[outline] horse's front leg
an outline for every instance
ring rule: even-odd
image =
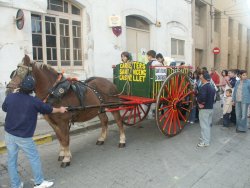
[[[118,111],[114,111],[116,112],[112,112],[114,118],[119,128],[120,136],[120,141],[118,147],[120,148],[124,148],[126,145],[126,138],[124,129],[122,121],[120,114],[120,112]]]
[[[65,147],[64,150],[64,157],[61,164],[61,167],[64,168],[68,166],[70,166],[71,159],[72,157],[69,147]]]
[[[58,161],[62,161],[64,158],[65,154],[65,150],[63,145],[62,144],[62,140],[64,136],[61,129],[60,130],[60,126],[57,126],[55,122],[50,119],[48,115],[44,115],[44,117],[45,119],[54,130],[56,134],[57,138],[59,141],[60,145],[60,149],[58,159]]]
[[[96,145],[103,145],[105,140],[106,140],[107,134],[107,130],[108,118],[106,114],[104,113],[100,114],[98,116],[100,120],[102,129],[101,134],[98,139],[96,143]]]
[[[63,161],[65,154],[65,150],[63,146],[62,146],[60,142],[61,147],[60,145],[59,157],[58,155],[58,161]]]

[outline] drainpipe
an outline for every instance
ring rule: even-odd
[[[210,32],[211,36],[211,43],[213,43],[213,20],[215,12],[213,12],[213,0],[211,0],[210,9],[211,25],[210,29],[211,27],[211,34]]]

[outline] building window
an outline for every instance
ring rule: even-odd
[[[201,25],[200,22],[200,13],[201,9],[200,11],[201,8],[200,7],[196,5],[195,8],[195,24],[197,25]]]
[[[33,55],[33,59],[54,66],[62,67],[83,66],[82,31],[81,9],[74,5],[69,2],[62,0],[48,0],[48,15],[41,15],[33,14],[31,15],[32,23],[32,33]]]
[[[233,29],[233,21],[234,20],[230,19],[229,20],[228,33],[229,37],[232,37]]]
[[[232,55],[228,54],[228,68],[231,68],[232,67],[231,62],[231,56]]]
[[[182,57],[184,56],[185,46],[185,41],[183,40],[181,40],[173,38],[171,40],[171,54],[173,57],[176,56],[174,57],[178,56],[182,56]]]
[[[126,19],[126,26],[128,27],[135,28],[143,30],[149,31],[149,24],[144,20],[143,19],[136,16],[127,16]]]
[[[31,19],[32,25],[32,36],[33,52],[33,60],[40,61],[42,61],[43,57],[42,44],[42,25],[41,16],[35,15],[33,16],[32,17],[32,21]]]
[[[217,11],[215,11],[214,20],[214,32],[215,32],[219,33],[220,31],[221,22],[220,24],[221,17],[221,13]]]
[[[238,40],[241,40],[242,34],[242,25],[240,24],[238,24]]]
[[[68,13],[68,2],[61,0],[48,0],[48,10],[52,10],[61,12]]]
[[[195,2],[195,25],[197,25],[201,27],[203,27],[206,23],[205,19],[206,20],[204,12],[205,14],[206,10],[206,5],[203,1],[197,0]]]
[[[45,16],[45,20],[46,34],[46,49],[47,59],[47,63],[53,66],[57,66],[57,54],[56,50],[57,49],[56,40],[56,19],[55,17],[51,17]]]

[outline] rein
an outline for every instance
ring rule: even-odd
[[[52,88],[53,88],[59,83],[63,76],[63,73],[59,73],[57,79],[53,85]],[[52,93],[48,93],[46,97],[44,98],[43,102],[46,103],[48,99],[51,94]]]

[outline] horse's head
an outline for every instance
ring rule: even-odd
[[[28,55],[24,55],[26,56],[23,58],[21,63],[17,65],[17,69],[12,72],[10,76],[11,80],[7,85],[6,88],[6,94],[12,93],[13,92],[17,89],[19,88],[20,84],[25,77],[26,76],[32,73],[32,63]]]

